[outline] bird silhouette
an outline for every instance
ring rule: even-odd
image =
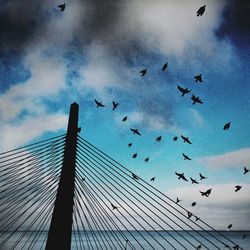
[[[199,184],[196,180],[191,177],[190,178],[192,182],[192,184]]]
[[[197,97],[193,95],[192,96],[191,98],[193,102],[192,104],[194,105],[196,103],[203,104],[203,100],[202,102],[198,96]]]
[[[125,116],[124,118],[123,116],[122,122],[126,122],[127,120],[127,116]]]
[[[182,154],[184,158],[184,160],[191,160],[191,158],[183,153]]]
[[[150,161],[149,160],[149,157],[148,157],[143,160],[146,162]]]
[[[191,206],[195,206],[196,204],[196,202],[192,202]]]
[[[178,90],[182,93],[182,97],[186,94],[190,92],[192,91],[187,88],[184,88],[178,85],[177,86]]]
[[[132,145],[132,143],[129,143],[128,145],[129,149]]]
[[[65,9],[66,5],[65,3],[63,4],[61,4],[56,7],[60,8],[60,10],[62,13]]]
[[[162,71],[165,71],[167,68],[168,67],[168,63],[166,62],[162,67]]]
[[[130,129],[133,133],[134,134],[140,135],[141,137],[141,135],[138,129],[136,129],[130,128]]]
[[[115,110],[118,106],[120,104],[113,101],[112,102],[113,107],[112,110]]]
[[[178,177],[178,179],[183,179],[184,181],[188,181],[184,175],[184,173],[179,173],[175,172],[175,173]]]
[[[134,153],[132,157],[132,158],[136,158],[137,157],[137,153]]]
[[[223,128],[224,130],[228,130],[230,128],[231,122],[229,122],[225,124]]]
[[[228,231],[229,230],[232,228],[232,224],[229,224],[227,227]]]
[[[162,136],[158,136],[156,139],[157,142],[160,142],[162,138]]]
[[[185,143],[192,144],[188,137],[186,137],[182,135],[181,134],[181,138],[182,138],[184,143],[187,142]]]
[[[206,177],[200,173],[199,172],[200,180],[207,179],[207,177]]]
[[[188,219],[190,219],[192,217],[192,213],[188,211],[187,210],[188,215]]]
[[[144,69],[140,71],[142,77],[146,74],[148,69]]]
[[[195,216],[195,221],[197,221],[201,219],[197,216]]]
[[[248,170],[244,165],[244,174],[247,174],[249,172],[249,168]]]
[[[201,73],[200,75],[198,75],[194,76],[195,82],[203,82],[202,75]]]
[[[205,5],[201,7],[200,7],[196,13],[198,17],[203,15],[204,14],[206,5]]]
[[[112,209],[114,210],[120,208],[116,206],[111,203]]]
[[[106,106],[101,103],[103,102],[100,102],[95,99],[96,106],[97,108],[100,107],[104,107]]]
[[[235,187],[235,192],[238,192],[242,187],[243,186],[237,185]]]
[[[203,245],[199,245],[195,248],[198,250],[200,250],[202,246]]]
[[[154,177],[149,180],[153,182],[155,181],[155,177]]]
[[[132,178],[135,180],[139,180],[139,177],[133,173],[132,174]]]
[[[176,204],[177,204],[181,201],[177,196],[176,200]]]
[[[174,138],[173,136],[173,141],[177,141],[178,139],[178,137],[176,135]]]
[[[201,195],[204,196],[209,197],[209,196],[211,193],[212,189],[208,189],[208,190],[204,192],[200,191]]]

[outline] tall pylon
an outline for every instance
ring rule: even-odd
[[[78,121],[78,116],[79,106],[75,101],[70,107],[70,111],[67,132],[64,155],[62,168],[60,178],[58,189],[53,212],[46,245],[46,250],[53,250],[58,249],[63,250],[67,250],[71,249],[72,219],[74,200],[75,176],[76,150],[77,143]]]

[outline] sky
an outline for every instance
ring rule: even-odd
[[[92,1],[76,0],[66,1],[65,11],[61,12],[57,6],[59,2],[54,0],[34,1],[7,1],[1,1],[0,16],[0,146],[1,152],[60,134],[66,131],[70,104],[76,101],[79,105],[79,125],[82,129],[80,135],[146,180],[156,176],[154,186],[174,199],[181,198],[184,206],[189,208],[194,199],[199,205],[196,210],[211,225],[218,229],[225,229],[231,222],[234,230],[245,229],[250,230],[250,174],[243,175],[243,166],[250,168],[250,121],[249,117],[250,101],[249,69],[250,65],[250,19],[249,14],[250,2],[246,0],[142,0]],[[175,171],[180,172],[199,180],[199,172],[209,177],[197,186],[178,180]],[[201,197],[198,191],[213,188],[210,198]],[[177,85],[189,88],[192,92],[182,97]],[[205,103],[192,105],[191,94],[198,96]],[[206,5],[205,13],[197,18],[196,12],[202,5]],[[184,144],[179,135],[188,136],[193,145]],[[203,83],[195,83],[194,76],[202,73]],[[138,128],[142,136],[133,135],[129,128]],[[96,108],[95,99],[105,104],[104,108]],[[182,152],[188,155],[193,159],[187,162],[183,160]],[[112,112],[112,101],[119,102],[118,108]],[[148,73],[142,78],[139,72],[147,67]],[[243,185],[239,192],[234,192],[234,185]],[[231,121],[230,130],[223,130],[223,126]],[[161,68],[167,61],[168,69],[163,72]],[[154,141],[157,136],[162,136],[162,142]],[[132,159],[133,153],[138,153],[138,158]],[[128,116],[127,122],[121,121],[124,116]],[[173,136],[178,136],[178,141],[173,141]],[[143,162],[146,157],[150,158],[148,163]],[[126,145],[130,142],[134,145],[130,148]]]

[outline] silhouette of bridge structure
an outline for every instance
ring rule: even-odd
[[[80,136],[78,125],[78,103],[72,103],[70,109],[70,113],[67,133],[6,152],[0,154],[0,249],[58,249],[62,250],[77,249],[158,249],[187,249],[243,249],[221,232],[217,231],[196,215],[180,205],[137,175]]]

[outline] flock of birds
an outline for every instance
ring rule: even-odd
[[[177,85],[177,89],[181,92],[181,97],[183,97],[192,91],[187,88]],[[192,94],[191,99],[193,105],[197,103],[199,104],[203,104],[203,101],[199,97]],[[204,15],[206,4],[197,10],[196,14],[198,17]],[[202,73],[194,76],[194,81],[197,83],[203,83]],[[175,172],[176,176],[180,179],[187,182],[190,181],[185,177],[184,173]],[[205,191],[200,191],[201,196],[209,197],[212,191],[212,188]],[[106,106],[102,102],[95,99],[95,103],[97,108],[103,108]],[[141,136],[141,132],[136,128],[130,128],[131,132],[136,135]],[[146,68],[139,71],[141,77],[145,77],[149,70]],[[182,138],[184,143],[192,144],[189,138],[183,135],[179,136]],[[113,111],[117,109],[119,105],[119,102],[112,101],[112,109]],[[64,4],[57,5],[61,12],[65,11],[66,5],[64,2]],[[229,122],[224,125],[223,129],[227,130],[231,127],[231,122]],[[187,154],[182,153],[184,160],[192,161],[191,159]],[[197,180],[191,177],[190,176],[191,184],[200,184]],[[235,192],[241,191],[242,186],[236,184],[235,188]],[[199,173],[200,181],[209,178],[203,175],[204,174]],[[167,61],[162,67],[162,71],[166,71],[168,67]],[[132,173],[132,178],[135,180],[139,180],[139,178],[136,174]],[[244,166],[243,174],[247,174],[250,170]],[[163,136],[159,136],[155,138],[156,142],[160,142]],[[119,207],[111,203],[112,210],[118,209]],[[124,116],[121,122],[126,122],[129,116]],[[187,216],[189,219],[194,215],[189,211]],[[151,177],[150,181],[154,182],[157,177]],[[178,136],[173,137],[173,141],[178,141]],[[136,158],[138,153],[134,153],[131,158]],[[192,202],[190,206],[196,206],[197,202]],[[232,224],[229,224],[227,228],[229,231],[232,227]],[[147,163],[149,160],[149,156],[143,160]],[[177,197],[176,204],[182,201]],[[239,249],[238,244],[232,248],[235,249]],[[202,245],[198,245],[196,249],[201,249]],[[195,221],[199,220],[199,217],[195,216]],[[128,146],[129,148],[133,145],[129,142]],[[247,236],[243,234],[242,239],[243,239]],[[229,246],[225,246],[226,248],[230,248]]]
[[[181,97],[183,97],[192,91],[187,88],[177,85],[177,89],[181,92]],[[192,94],[191,99],[193,105],[197,103],[199,104],[203,104],[203,101],[199,97]],[[205,197],[209,197],[212,191],[212,188],[203,191],[199,191],[201,195]],[[194,76],[194,81],[197,83],[203,83],[202,73]],[[175,172],[176,176],[180,179],[184,181],[188,182],[188,178],[185,177],[184,173]],[[197,11],[197,16],[202,16],[205,11],[206,4]],[[95,103],[97,108],[102,108],[106,106],[102,102],[95,99]],[[136,128],[130,128],[131,132],[136,135],[141,136],[141,132]],[[150,71],[146,68],[139,71],[141,77],[145,77],[145,75]],[[189,138],[183,135],[179,136],[182,138],[184,143],[192,144]],[[112,101],[112,110],[114,111],[119,106],[119,102]],[[227,130],[231,127],[231,122],[229,122],[224,125],[223,130]],[[189,161],[193,160],[187,155],[182,152],[183,159]],[[191,177],[190,176],[191,184],[200,184],[197,180]],[[200,181],[209,178],[203,175],[204,174],[199,173]],[[241,190],[242,186],[236,184],[235,189],[235,193]],[[167,61],[162,67],[162,71],[166,71],[168,67]],[[132,178],[135,180],[139,180],[139,177],[132,172]],[[250,170],[244,166],[243,174],[247,174]],[[154,139],[158,142],[160,142],[163,136],[159,136]],[[121,122],[126,122],[129,116],[124,116]],[[120,208],[111,203],[112,210]],[[194,215],[189,211],[187,216],[189,219]],[[175,203],[177,204],[182,201],[177,197]],[[132,156],[133,159],[137,158],[137,153],[134,153]],[[151,177],[150,181],[154,182],[157,177]],[[173,141],[178,141],[178,136],[173,137]],[[227,227],[227,231],[232,228],[232,223]],[[192,202],[190,206],[196,206],[197,202]],[[143,160],[147,163],[149,160],[149,156]],[[199,220],[199,217],[195,216],[195,221]],[[133,145],[129,142],[128,146],[129,148]],[[247,235],[243,235],[242,238],[244,239]],[[201,249],[201,246],[198,246],[197,249]],[[233,249],[238,249],[236,245]]]
[[[212,188],[211,188],[204,191],[199,191],[201,195],[205,197],[209,197],[212,191]],[[175,173],[179,180],[180,179],[187,182],[190,181],[185,177],[184,173],[180,173],[176,172]],[[180,135],[180,138],[182,138],[183,142],[191,145],[192,143],[188,136]],[[133,134],[138,136],[142,136],[141,132],[136,128],[130,128],[130,130]],[[186,88],[187,89],[181,88],[178,84],[177,88],[182,92],[182,96],[183,96],[191,91]],[[95,103],[97,108],[102,108],[106,106],[102,103],[102,102],[95,99]],[[114,111],[119,106],[119,102],[112,101],[112,110]],[[203,82],[202,78],[202,74],[194,76],[195,80],[196,81]],[[197,102],[202,103],[199,98],[193,95],[191,99],[193,100],[193,104]],[[227,130],[231,127],[231,122],[227,122],[223,127],[223,130]],[[192,159],[187,155],[183,153],[182,152],[183,159],[186,160],[191,161]],[[208,178],[209,177],[207,177],[201,173],[199,173],[200,182],[201,181]],[[199,184],[199,182],[195,179],[191,177],[190,176],[191,183],[194,184]],[[243,187],[239,185],[235,185],[235,192],[238,192]],[[157,142],[161,142],[162,138],[161,134],[155,138],[156,143]],[[132,173],[132,178],[135,180],[139,180],[139,178],[136,174]],[[248,173],[249,169],[244,166],[243,171],[244,175]],[[148,69],[145,69],[141,71],[140,72],[143,77],[146,73]],[[122,119],[122,122],[126,122],[128,120],[128,116],[124,116]],[[162,69],[164,72],[167,68],[168,64],[167,63],[163,65]],[[111,206],[113,210],[120,208],[111,203]],[[188,212],[187,217],[190,219],[193,215],[191,212]],[[133,159],[137,158],[138,153],[134,153],[132,156]],[[177,204],[182,201],[177,197],[175,203]],[[193,207],[197,205],[197,203],[192,201],[191,206]],[[174,136],[176,137],[173,137],[173,141],[177,141],[178,140],[178,136]],[[153,177],[149,180],[153,182],[154,182],[156,178],[157,177]],[[148,157],[144,159],[145,163],[149,161],[149,157]],[[231,223],[227,228],[228,230],[231,229],[232,225]],[[132,143],[128,143],[128,147],[130,148],[133,144]],[[196,221],[199,220],[199,217],[195,216],[194,216]],[[242,238],[244,239],[247,236],[243,234]],[[196,248],[199,249],[201,248]],[[238,248],[233,248],[236,249]]]

